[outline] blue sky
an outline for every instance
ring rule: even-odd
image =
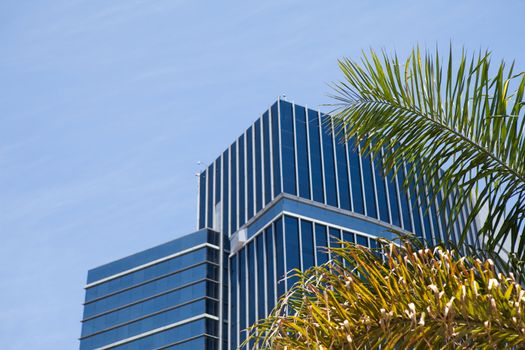
[[[67,0],[41,1],[1,0],[0,9],[0,349],[77,349],[85,279],[88,269],[193,231],[196,219],[196,183],[197,161],[210,162],[281,94],[298,103],[316,107],[329,101],[327,84],[340,78],[336,62],[341,56],[358,57],[361,50],[371,47],[404,53],[415,44],[443,47],[490,48],[498,59],[517,60],[518,67],[524,67],[525,42],[522,18],[525,8],[523,1],[289,1],[241,2],[154,0]]]

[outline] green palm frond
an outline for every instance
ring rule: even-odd
[[[343,125],[347,139],[355,138],[356,143],[362,143],[366,152],[378,153],[383,150],[385,172],[396,171],[403,163],[416,164],[407,176],[406,183],[432,178],[437,187],[431,197],[441,190],[445,197],[452,198],[453,203],[448,220],[449,230],[456,221],[462,207],[473,197],[473,208],[464,226],[459,245],[465,241],[467,230],[476,217],[483,219],[478,234],[485,250],[500,253],[506,247],[510,256],[518,265],[525,260],[525,239],[523,235],[525,215],[525,77],[525,72],[514,73],[514,64],[508,66],[504,62],[494,65],[488,52],[470,56],[463,52],[456,59],[451,51],[445,60],[437,54],[423,53],[417,47],[404,62],[396,56],[380,55],[372,51],[359,62],[348,59],[341,60],[339,64],[345,80],[334,85],[336,100],[333,113],[335,120]]]
[[[259,322],[250,329],[251,336],[246,342],[255,342],[263,349],[403,349],[407,348],[422,349],[470,349],[525,348],[525,291],[514,279],[512,275],[505,276],[496,272],[492,261],[469,260],[443,248],[416,250],[408,243],[400,246],[384,241],[385,255],[360,246],[342,241],[342,248],[330,249],[340,258],[318,267],[314,267],[304,272],[296,271],[299,281],[280,301],[269,317]]]

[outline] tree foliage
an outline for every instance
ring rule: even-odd
[[[331,249],[337,258],[321,266],[311,268],[305,272],[296,271],[299,280],[280,301],[278,305],[267,319],[262,320],[251,329],[252,336],[247,340],[256,342],[264,349],[396,349],[412,348],[471,349],[518,348],[525,347],[525,292],[512,276],[506,277],[496,272],[492,262],[461,258],[453,252],[442,248],[414,250],[411,244],[397,246],[390,242],[384,242],[387,251],[383,255],[352,243],[342,242],[342,247]]]
[[[523,262],[525,258],[525,154],[525,72],[514,72],[514,64],[492,64],[489,51],[469,56],[464,51],[456,58],[451,49],[447,57],[443,58],[437,53],[423,53],[416,47],[404,62],[396,55],[390,56],[372,51],[368,54],[364,53],[360,61],[345,59],[338,62],[345,79],[335,85],[333,117],[342,125],[347,140],[355,136],[356,143],[364,144],[363,151],[377,153],[383,150],[385,172],[396,171],[403,162],[417,164],[406,178],[406,184],[421,179],[435,183],[436,190],[428,196],[433,197],[440,191],[454,202],[448,218],[449,230],[456,222],[460,209],[473,198],[473,206],[458,244],[462,246],[467,235],[467,227],[477,218],[483,218],[479,233],[482,251],[496,255],[505,251],[510,261],[509,268],[521,281]]]

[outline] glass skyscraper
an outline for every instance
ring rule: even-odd
[[[376,237],[394,238],[389,229],[411,233],[430,242],[442,242],[447,218],[436,209],[442,205],[450,209],[448,199],[438,194],[435,201],[429,204],[427,195],[435,186],[432,182],[411,184],[407,193],[401,186],[407,173],[418,169],[416,164],[406,164],[396,175],[383,173],[380,161],[382,154],[360,156],[352,141],[344,143],[330,116],[283,100],[278,100],[199,175],[198,232],[163,245],[89,271],[81,343],[81,349],[235,349],[246,339],[244,329],[269,313],[280,296],[294,283],[294,279],[284,279],[286,272],[295,268],[303,269],[329,261],[330,255],[319,247],[334,247],[339,239],[371,247],[377,246]],[[173,260],[172,256],[185,257],[192,262],[172,262],[151,275],[139,272]],[[193,288],[181,297],[162,297],[150,307],[148,301],[186,288]],[[465,207],[453,233],[457,238],[469,208]],[[469,242],[474,243],[476,229],[473,224],[469,229]],[[193,254],[202,249],[206,243],[206,254],[193,258]]]

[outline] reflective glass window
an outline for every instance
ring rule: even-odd
[[[326,193],[326,204],[338,207],[337,198],[337,192],[335,174],[335,167],[333,147],[332,123],[332,119],[326,115],[322,115],[321,119],[322,129],[322,143],[323,151],[325,187]]]
[[[202,319],[187,323],[177,327],[169,329],[163,332],[156,333],[136,340],[132,343],[128,343],[114,347],[115,350],[134,350],[150,348],[155,348],[174,343],[199,335],[206,333],[206,319]]]
[[[206,225],[205,221],[206,219],[206,215],[205,217],[206,211],[206,172],[204,171],[200,174],[199,181],[199,228],[204,228]]]
[[[317,264],[320,265],[327,262],[329,258],[328,259],[328,254],[326,250],[328,246],[327,233],[327,228],[323,225],[315,224],[315,234],[317,253]]]
[[[263,208],[262,207],[263,200],[262,187],[263,176],[262,171],[262,162],[261,139],[261,127],[260,125],[261,121],[259,118],[255,123],[254,127],[255,133],[254,137],[255,155],[255,173],[256,191],[255,195],[256,201],[256,212]]]
[[[273,176],[274,196],[276,196],[282,192],[281,187],[281,167],[280,155],[279,124],[279,116],[277,102],[271,108],[271,115],[272,143],[273,165]],[[282,104],[286,102],[280,101],[282,110]],[[283,161],[283,168],[284,166],[284,158]],[[282,178],[286,180],[286,177]]]
[[[237,314],[237,304],[238,306],[237,297],[238,271],[237,266],[238,254],[230,258],[230,299],[231,297],[230,310],[231,313],[230,318],[230,327],[231,331],[230,340],[230,349],[233,350],[237,348],[237,327],[238,323]]]
[[[252,127],[250,127],[247,132],[246,145],[247,158],[246,156],[247,174],[246,178],[247,186],[247,213],[248,221],[254,214],[254,194],[253,183],[254,179],[253,162],[253,144],[252,139],[253,135]]]
[[[339,203],[341,209],[351,210],[350,199],[350,190],[348,174],[348,166],[347,162],[345,142],[344,138],[344,134],[340,124],[334,124],[334,134],[336,155],[337,165],[337,175],[339,190]]]
[[[298,178],[299,196],[303,198],[310,199],[310,177],[309,172],[308,149],[307,137],[306,118],[306,112],[304,107],[299,106],[295,106],[296,120],[295,118],[296,141],[297,152]]]
[[[310,145],[311,174],[312,178],[312,185],[313,199],[318,202],[324,203],[323,181],[322,166],[321,151],[320,134],[318,113],[312,110],[308,110],[308,125]]]
[[[368,247],[368,241],[367,237],[359,234],[356,234],[356,243],[363,246]]]
[[[282,219],[280,218],[275,221],[274,228],[275,239],[277,271],[277,300],[285,293],[285,279],[284,252],[284,241],[282,224]]]
[[[223,219],[222,220],[222,226],[223,226],[222,230],[225,234],[229,234],[229,225],[228,227],[229,219],[228,221],[229,215],[229,194],[228,196],[229,190],[229,153],[227,149],[223,154],[223,189],[224,197],[223,195],[222,215]]]
[[[409,196],[411,204],[414,223],[414,227],[415,233],[418,237],[423,237],[423,228],[420,214],[419,209],[419,205],[417,197],[416,187],[413,180],[409,184]],[[410,168],[411,166],[408,162],[406,165],[407,173],[410,173]]]
[[[246,260],[246,249],[241,249],[239,252],[239,328],[240,330],[239,343],[242,343],[246,338],[246,332],[244,331],[247,327],[246,318],[247,313],[246,304],[248,302],[247,295],[247,286],[246,279],[247,281]]]
[[[216,159],[215,172],[215,205],[220,202],[221,198],[221,186],[220,182],[221,178],[221,159],[220,157]]]
[[[398,200],[398,194],[394,176],[392,170],[388,175],[387,173],[386,182],[387,186],[390,205],[392,220],[392,224],[402,228],[401,219]]]
[[[265,276],[264,250],[264,237],[263,232],[256,237],[257,263],[257,288],[258,292],[257,303],[258,312],[257,315],[257,319],[261,319],[266,316],[265,307],[265,289],[266,289],[264,276]]]
[[[268,112],[265,112],[262,117],[263,132],[264,168],[264,203],[267,204],[271,201],[272,197],[272,187],[271,158],[271,154],[270,131],[270,127],[269,123],[270,121]]]
[[[353,233],[352,232],[344,231],[343,232],[343,239],[346,243],[347,242],[355,243],[355,237]]]
[[[95,302],[96,299],[101,298],[152,280],[171,274],[187,267],[201,263],[207,260],[212,262],[216,262],[215,256],[210,254],[213,250],[209,248],[203,248],[178,256],[168,260],[163,261],[140,270],[135,271],[99,284],[90,288],[86,292],[86,299],[87,303],[84,310],[84,318],[100,312],[107,310],[109,306],[101,306],[106,304],[102,298],[100,301]]]
[[[351,138],[347,143],[349,163],[350,168],[351,186],[353,206],[353,211],[357,213],[364,214],[364,203],[362,189],[361,164],[360,160],[359,151],[355,143],[355,139]]]
[[[248,311],[248,326],[251,326],[256,320],[256,302],[257,298],[256,291],[255,254],[255,244],[253,240],[248,243],[247,249],[248,267],[248,287],[249,285],[247,299],[249,304]]]
[[[379,217],[383,222],[390,223],[389,211],[387,197],[386,185],[384,177],[384,172],[381,158],[379,154],[374,157],[373,163],[374,165],[374,171],[376,187],[378,204],[379,210]]]
[[[247,249],[248,279],[248,293],[247,297],[248,307],[248,326],[253,325],[257,319],[256,310],[257,303],[256,284],[256,272],[255,259],[256,261],[255,252],[255,244],[253,240],[248,243]],[[253,340],[249,342],[253,345]],[[254,347],[250,344],[250,348]]]
[[[340,246],[341,246],[339,242],[341,239],[341,233],[339,229],[334,228],[330,227],[329,230],[329,236],[330,248],[340,248]],[[335,254],[331,254],[331,258],[334,259],[335,258]]]
[[[438,209],[436,206],[436,193],[434,192],[434,188],[433,184],[430,180],[428,183],[429,199],[431,201],[430,212],[431,212],[433,229],[435,237],[435,243],[443,242],[443,239],[441,234],[441,230],[439,226]]]
[[[267,293],[267,303],[268,301],[267,309],[269,313],[272,310],[275,304],[275,292],[274,288],[275,284],[275,268],[274,261],[275,257],[274,250],[274,243],[273,228],[271,224],[265,231],[265,235],[266,261],[266,272],[267,280],[266,285],[269,287],[266,289]]]
[[[100,346],[106,344],[115,342],[119,340],[135,336],[139,334],[177,322],[184,320],[191,317],[205,313],[209,311],[208,303],[212,302],[216,304],[214,301],[208,301],[205,299],[201,299],[194,302],[182,305],[176,308],[172,308],[150,316],[150,317],[138,320],[97,334],[90,337],[92,342]]]
[[[239,219],[239,228],[245,223],[245,181],[246,177],[245,170],[245,161],[244,136],[241,136],[238,140],[238,166],[239,176],[238,180],[239,186],[239,199],[238,203]]]
[[[366,154],[361,157],[362,163],[363,181],[364,187],[364,191],[366,206],[366,212],[368,217],[378,218],[377,213],[375,199],[375,191],[373,179],[373,172],[370,154]]]
[[[313,236],[313,226],[312,222],[305,220],[301,220],[301,235],[302,243],[303,265],[303,269],[305,270],[315,265],[315,252]]]
[[[413,232],[412,228],[410,208],[409,203],[408,194],[404,187],[405,177],[403,168],[400,168],[397,173],[398,184],[399,192],[399,197],[401,205],[403,221],[403,228],[409,232]]]
[[[210,268],[216,271],[218,267],[204,263],[193,267],[184,269],[179,272],[141,284],[106,297],[89,303],[85,305],[85,317],[91,317],[96,314],[100,314],[104,312],[124,306],[168,291],[173,290],[210,276]],[[91,321],[87,321],[83,324],[90,325]],[[91,331],[96,331],[96,327]]]
[[[231,234],[237,230],[237,185],[238,187],[237,180],[237,144],[236,142],[231,146],[230,159],[231,159],[230,164],[230,195],[231,193],[230,200],[230,226]]]
[[[207,206],[207,227],[212,228],[213,226],[213,214],[214,206],[213,199],[214,172],[214,168],[213,164],[211,164],[208,169],[208,180],[207,178],[208,184]]]
[[[301,265],[300,256],[301,253],[299,245],[299,240],[298,219],[290,216],[285,216],[285,223],[286,245],[286,271],[288,272],[294,269],[301,269]],[[290,277],[287,282],[289,290],[297,281],[297,277]]]
[[[296,179],[294,137],[294,127],[292,105],[290,102],[280,101],[281,115],[281,130],[282,152],[283,182],[284,192],[294,195],[296,195]]]

